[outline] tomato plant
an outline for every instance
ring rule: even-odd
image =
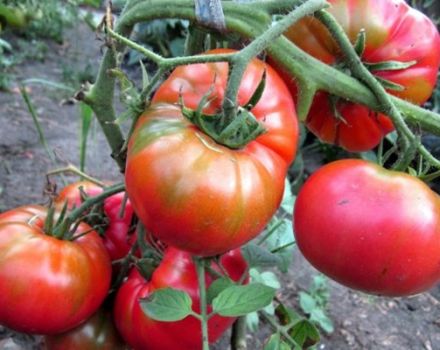
[[[133,209],[131,203],[128,199],[124,202],[125,192],[121,192],[106,198],[103,203],[103,217],[99,221],[105,228],[102,238],[105,246],[110,255],[111,260],[117,260],[125,257],[136,239],[136,235],[130,233],[133,215]],[[63,188],[55,200],[55,205],[60,208],[66,203],[68,208],[79,207],[83,200],[80,189],[81,188],[87,196],[92,197],[102,193],[103,188],[89,181],[78,181]]]
[[[64,333],[45,337],[45,343],[48,350],[72,350],[76,349],[87,350],[121,350],[129,348],[125,345],[117,332],[112,320],[112,316],[110,312],[105,311],[101,307],[93,316],[76,328]]]
[[[368,65],[376,77],[400,85],[394,89],[385,84],[391,94],[420,105],[430,97],[436,83],[440,60],[440,37],[435,26],[428,17],[406,4],[404,0],[328,0],[331,5],[328,10],[336,19],[343,28],[352,43],[355,43],[361,30],[365,30],[365,46],[361,56],[363,62]],[[344,99],[330,97],[327,93],[321,92],[316,95],[306,121],[308,129],[325,142],[336,144],[350,151],[356,152],[369,150],[376,146],[385,134],[393,130],[392,122],[385,115],[372,111],[368,107],[355,104]],[[302,49],[323,62],[337,66],[341,64],[344,55],[337,44],[323,24],[311,17],[306,17],[290,28],[284,35]],[[294,79],[284,74],[293,94],[297,94]],[[400,63],[405,65],[387,65],[386,63]]]
[[[179,66],[160,87],[153,98],[153,105],[145,111],[138,121],[128,147],[128,154],[125,178],[127,192],[136,212],[148,230],[164,242],[197,255],[209,256],[219,254],[242,245],[260,233],[278,208],[282,197],[287,168],[294,159],[298,137],[298,128],[293,102],[284,83],[274,70],[255,58],[246,69],[238,94],[238,102],[243,106],[251,99],[265,71],[266,81],[263,94],[251,111],[266,129],[265,133],[238,150],[231,149],[215,142],[183,117],[180,107],[168,103],[178,103],[180,94],[186,107],[196,110],[204,95],[209,94],[209,98],[202,112],[210,114],[215,113],[221,106],[228,75],[228,64],[224,62]]]
[[[132,270],[127,280],[119,290],[115,300],[114,313],[116,326],[127,343],[135,349],[152,350],[193,350],[202,349],[201,324],[199,320],[191,316],[176,322],[164,322],[152,320],[142,311],[139,300],[147,297],[156,290],[169,287],[187,292],[192,299],[194,311],[200,312],[200,298],[196,270],[190,254],[170,247],[168,248],[160,265],[154,272],[150,281],[146,281],[137,270]],[[238,281],[246,271],[246,263],[242,257],[240,250],[233,250],[222,256],[220,262],[232,280]],[[209,319],[209,341],[214,342],[231,326],[235,319],[216,315]],[[208,272],[206,276],[208,287],[214,279]]]
[[[420,180],[405,173],[387,170],[377,165],[361,160],[346,159],[327,164],[314,173],[306,182],[300,191],[295,205],[294,216],[294,231],[298,247],[303,254],[317,269],[346,286],[371,293],[390,296],[400,296],[409,295],[425,291],[440,281],[440,197]]]
[[[0,214],[0,323],[15,330],[30,333],[53,334],[65,331],[76,326],[87,319],[98,309],[108,292],[111,275],[111,266],[108,254],[98,234],[84,223],[78,225],[72,240],[63,240],[47,234],[43,229],[47,214],[47,209],[36,206],[24,206]]]
[[[127,341],[136,349],[209,349],[209,341],[213,342],[239,317],[232,331],[231,348],[242,348],[246,340],[246,325],[256,327],[260,318],[275,331],[263,348],[303,348],[319,342],[318,326],[330,334],[333,326],[324,314],[329,294],[316,283],[309,293],[299,292],[299,305],[307,319],[275,297],[280,284],[275,273],[261,270],[272,266],[287,270],[293,245],[291,223],[284,215],[293,210],[293,196],[283,202],[276,219],[267,224],[280,205],[287,173],[300,173],[296,188],[309,168],[308,158],[290,168],[297,150],[298,130],[294,100],[282,79],[269,65],[255,58],[268,55],[299,85],[298,115],[307,116],[308,127],[325,141],[335,143],[353,152],[372,148],[395,126],[397,138],[394,147],[377,157],[381,164],[397,158],[394,169],[407,170],[428,181],[439,175],[440,163],[420,141],[417,128],[440,135],[440,115],[417,106],[430,96],[439,64],[439,36],[432,23],[399,0],[330,0],[330,10],[341,24],[326,12],[326,0],[244,1],[212,1],[208,7],[187,0],[127,0],[116,21],[110,3],[99,26],[105,41],[104,56],[93,84],[84,84],[75,96],[80,102],[81,122],[80,170],[71,165],[47,172],[47,177],[67,171],[89,179],[85,167],[87,137],[94,112],[126,183],[103,188],[82,182],[87,199],[84,203],[77,184],[67,187],[55,201],[58,210],[68,201],[68,213],[55,213],[56,223],[51,220],[52,210],[36,207],[19,208],[0,217],[0,323],[21,331],[53,333],[71,328],[86,320],[102,301],[110,278],[108,257],[105,268],[91,259],[71,258],[70,252],[91,240],[100,249],[90,257],[106,256],[103,241],[114,259],[120,258],[119,273],[112,286],[112,293],[126,279],[116,296],[114,319]],[[418,180],[400,172],[391,172],[363,161],[349,160],[327,165],[311,177],[301,191],[295,211],[297,243],[307,258],[320,269],[343,284],[372,293],[393,296],[408,295],[426,290],[439,280],[439,245],[437,241],[437,196]],[[188,26],[184,57],[169,57],[169,45],[159,45],[162,55],[134,41],[133,31],[139,22],[168,18]],[[141,87],[124,73],[123,55],[127,47],[143,55]],[[53,163],[59,160],[44,140],[44,130],[38,122],[38,108],[33,108],[30,94],[36,91],[23,87],[20,91],[38,129],[39,138]],[[143,224],[138,229],[148,235],[138,241],[142,256],[127,254],[133,237],[128,237],[133,215],[132,205]],[[77,341],[64,334],[58,338],[62,347],[87,347],[62,343]],[[96,232],[88,232],[89,226],[106,231],[100,241]],[[248,266],[234,249],[255,238],[241,250]],[[123,108],[115,104],[116,83]],[[72,295],[69,288],[75,279],[81,281]],[[250,283],[243,284],[243,271],[249,271]],[[124,205],[124,194],[125,186],[131,200]],[[11,45],[0,41],[0,46],[11,51]],[[41,83],[41,79],[26,79],[26,83]],[[140,271],[127,272],[134,263]],[[156,260],[166,254],[158,269]],[[84,218],[89,225],[75,225]],[[6,173],[14,168],[5,163]],[[218,49],[201,54],[208,47]],[[242,48],[239,52],[224,47]],[[220,258],[223,268],[215,264]]]

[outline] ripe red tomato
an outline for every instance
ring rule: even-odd
[[[116,330],[110,313],[103,310],[104,309],[99,309],[94,315],[81,325],[65,333],[45,337],[45,343],[48,350],[124,350],[129,348],[123,342]]]
[[[417,62],[407,69],[374,71],[376,76],[404,86],[404,91],[387,91],[392,94],[417,104],[423,104],[430,96],[436,83],[440,62],[440,36],[434,24],[422,13],[408,6],[404,0],[327,0],[332,5],[328,10],[339,22],[353,44],[361,29],[365,29],[366,37],[365,50],[361,58],[366,63],[376,63],[386,61]],[[339,145],[349,151],[359,152],[374,148],[387,133],[393,130],[393,125],[388,117],[370,110],[364,106],[354,104],[341,99],[335,104],[343,119],[337,117],[329,102],[329,94],[321,92],[316,96],[306,122],[309,129],[317,136],[325,142]],[[306,52],[328,64],[337,64],[343,60],[338,46],[324,26],[316,18],[306,17],[286,31],[285,36]],[[291,76],[283,74],[291,89],[292,93],[296,95],[296,86]]]
[[[109,288],[111,273],[111,263],[107,252],[98,234],[82,222],[75,231],[75,236],[88,232],[72,241],[62,240],[45,234],[42,228],[48,212],[45,208],[37,206],[25,206],[0,214],[0,324],[18,331],[29,333],[54,334],[73,328],[91,316],[98,308],[106,296]]]
[[[201,322],[192,316],[176,322],[163,322],[150,319],[140,308],[139,299],[147,297],[157,289],[169,287],[187,292],[193,301],[193,308],[194,312],[200,312],[200,299],[196,269],[190,254],[170,247],[166,251],[163,259],[158,268],[154,271],[150,281],[146,281],[136,269],[132,270],[128,278],[117,293],[114,309],[115,324],[125,341],[135,350],[202,350],[201,331]],[[247,265],[239,249],[228,252],[220,258],[221,262],[231,279],[238,281],[246,270]],[[209,342],[215,342],[231,326],[235,319],[215,315],[208,320]],[[208,287],[213,280],[210,274],[206,272],[206,282]]]
[[[375,164],[360,160],[341,160],[326,165],[318,170],[306,181],[297,198],[294,213],[294,228],[296,240],[300,250],[309,262],[320,271],[344,285],[370,293],[391,296],[405,296],[425,291],[440,281],[440,197],[420,180],[405,173],[387,170]]]
[[[126,200],[122,216],[121,213],[122,206],[124,202],[125,193],[121,192],[113,195],[105,199],[103,203],[103,213],[106,218],[104,223],[105,227],[104,235],[102,237],[104,243],[110,255],[112,261],[120,259],[127,255],[136,239],[136,234],[130,234],[130,229],[132,224],[133,210],[130,200]],[[92,197],[100,194],[103,190],[100,186],[88,181],[80,181],[68,185],[61,190],[58,196],[55,200],[55,205],[59,208],[63,206],[66,201],[69,209],[80,206],[82,202],[81,193],[79,189],[81,187],[88,196]]]
[[[284,83],[273,69],[255,58],[248,66],[238,93],[238,101],[242,105],[248,102],[266,70],[266,83],[263,95],[251,112],[263,124],[268,131],[239,150],[233,150],[218,144],[183,117],[180,106],[162,103],[178,103],[180,94],[186,106],[195,110],[203,95],[212,88],[209,102],[204,110],[205,113],[214,113],[220,109],[226,86],[228,71],[228,63],[197,64],[178,67],[160,87],[153,98],[154,104],[140,117],[128,146],[128,155],[126,171],[126,188],[136,213],[149,231],[166,243],[197,255],[208,256],[220,254],[243,244],[260,233],[278,208],[282,197],[286,172],[295,155],[298,138],[298,127],[292,99]]]

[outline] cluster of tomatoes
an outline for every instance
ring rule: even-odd
[[[89,323],[83,323],[99,309],[108,294],[112,277],[112,262],[130,255],[137,235],[131,228],[134,212],[142,223],[165,247],[161,261],[148,280],[134,267],[114,296],[113,319],[125,342],[135,349],[162,350],[173,349],[190,350],[201,349],[201,328],[199,320],[190,316],[181,321],[168,323],[150,320],[138,302],[160,288],[171,287],[186,291],[192,297],[194,311],[199,312],[200,300],[193,256],[221,256],[219,260],[223,268],[211,267],[219,274],[226,272],[233,281],[243,280],[247,267],[238,248],[258,235],[265,227],[280,205],[287,172],[295,157],[298,139],[298,124],[295,112],[294,100],[297,92],[293,79],[281,71],[280,75],[266,63],[254,58],[246,69],[238,93],[238,105],[247,106],[264,76],[264,89],[257,103],[247,108],[266,131],[239,149],[232,149],[216,142],[187,119],[183,109],[197,110],[208,118],[220,114],[230,67],[224,62],[179,66],[157,90],[150,106],[140,117],[129,142],[125,176],[126,192],[113,195],[104,200],[102,208],[107,221],[102,237],[86,223],[76,224],[61,236],[52,234],[53,216],[46,208],[35,206],[22,207],[0,214],[0,324],[22,332],[52,335],[46,339],[50,349],[87,348],[76,343],[79,333],[93,334],[87,341],[105,342],[96,331],[86,330],[96,324],[99,330],[109,317],[103,311],[96,314]],[[324,166],[311,176],[300,191],[295,207],[294,224],[297,244],[307,259],[320,270],[341,283],[371,293],[389,295],[407,295],[424,291],[440,279],[440,198],[421,181],[404,173],[390,171],[361,160],[342,160]],[[423,15],[407,6],[403,0],[349,1],[333,0],[329,10],[338,19],[353,42],[361,29],[365,29],[366,39],[361,58],[378,77],[394,84],[391,93],[416,103],[424,103],[432,92],[440,62],[440,38],[433,24]],[[352,152],[372,149],[393,127],[388,117],[321,92],[316,95],[306,123],[309,129],[324,141],[337,144]],[[340,66],[342,61],[337,46],[324,27],[313,18],[304,18],[285,34],[301,48],[322,61]],[[68,210],[81,204],[82,192],[93,197],[103,192],[101,187],[88,183],[76,183],[63,189],[54,203],[59,211],[66,202]],[[232,323],[234,318],[214,316],[209,319],[209,340],[215,342]],[[104,327],[108,341],[119,341],[115,335]],[[208,272],[206,277],[208,285],[216,278]],[[77,327],[70,335],[56,335]],[[234,52],[223,48],[209,53]]]
[[[49,234],[47,223],[48,209],[38,206],[27,206],[14,209],[0,215],[1,282],[0,287],[3,293],[0,302],[0,323],[18,331],[46,335],[45,340],[48,349],[95,349],[102,348],[121,349],[126,348],[124,342],[136,349],[201,349],[201,329],[199,320],[192,317],[173,323],[153,321],[144,314],[139,303],[139,299],[147,297],[157,289],[169,287],[186,291],[192,299],[194,311],[199,312],[200,302],[196,269],[190,253],[171,247],[165,248],[159,265],[147,280],[136,268],[132,268],[123,284],[111,301],[107,300],[111,280],[119,274],[118,262],[130,253],[136,240],[136,233],[132,229],[133,211],[130,201],[124,199],[126,193],[118,193],[105,199],[102,206],[102,214],[106,223],[102,237],[84,222],[77,225],[70,239],[60,239]],[[79,206],[86,195],[92,197],[101,193],[104,188],[89,182],[82,181],[69,185],[62,190],[54,201],[54,206],[60,210],[66,203],[69,210]],[[219,263],[222,268],[211,266],[218,275],[225,271],[232,280],[239,281],[246,270],[247,265],[239,250],[235,249],[220,256]],[[234,318],[215,316],[209,319],[210,341],[215,341],[232,325]],[[215,278],[207,272],[206,277],[207,287]],[[113,302],[113,317],[104,305]]]

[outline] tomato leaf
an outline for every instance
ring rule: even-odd
[[[210,286],[207,291],[207,296],[208,304],[211,304],[214,298],[218,296],[222,291],[231,286],[235,284],[234,283],[230,278],[226,277],[221,277],[213,282]]]
[[[272,220],[269,224],[267,228],[267,232],[271,232],[270,236],[264,239],[264,244],[267,249],[280,258],[279,263],[276,265],[281,272],[286,273],[288,269],[293,258],[294,240],[292,221],[286,218],[284,219],[278,219]]]
[[[281,203],[281,208],[286,212],[290,214],[293,213],[293,210],[296,197],[292,192],[289,181],[286,177],[282,202]]]
[[[212,304],[214,312],[222,316],[238,317],[261,309],[270,304],[275,295],[276,290],[261,283],[253,283],[245,286],[231,286],[224,290],[214,299]]]
[[[144,313],[149,317],[155,320],[169,322],[182,320],[192,313],[192,301],[189,295],[185,292],[175,289],[167,288],[157,290],[147,298],[140,300],[140,305]]]
[[[318,330],[314,324],[307,320],[301,320],[292,327],[289,331],[290,336],[303,348],[307,348],[319,342],[320,338],[320,335]]]
[[[275,254],[271,253],[269,250],[254,243],[250,243],[242,248],[242,252],[243,256],[247,262],[249,267],[273,267],[278,266],[281,262],[281,258]]]
[[[293,309],[284,305],[285,304],[280,304],[276,307],[275,312],[275,314],[277,317],[280,323],[283,325],[293,324],[298,322],[302,319],[297,312]]]
[[[277,289],[281,288],[281,285],[279,281],[277,276],[271,271],[265,271],[261,273],[257,270],[257,269],[254,268],[250,269],[250,271],[251,281],[256,282],[264,284],[275,289]]]
[[[334,330],[333,322],[331,320],[324,312],[324,310],[319,308],[316,308],[311,312],[310,317],[310,321],[317,323],[326,333],[332,333]]]
[[[269,340],[264,347],[263,350],[290,350],[291,348],[287,343],[283,341],[278,333],[274,334],[269,338]]]
[[[259,325],[259,317],[257,312],[252,312],[246,315],[246,323],[247,327],[251,332],[255,332],[258,331]]]

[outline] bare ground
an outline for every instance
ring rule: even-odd
[[[347,289],[333,282],[329,282],[331,297],[328,312],[335,325],[335,331],[330,335],[323,334],[323,341],[317,348],[335,350],[356,349],[377,350],[388,349],[411,350],[440,350],[440,285],[427,293],[409,298],[393,299],[367,296]],[[40,144],[34,124],[19,94],[15,92],[5,93],[0,91],[0,211],[30,203],[43,203],[48,199],[43,196],[43,190],[46,182],[45,173],[56,166],[51,163]],[[30,95],[36,107],[49,144],[54,148],[59,159],[64,163],[78,164],[79,111],[76,105],[60,105],[62,96],[50,89],[32,86]],[[49,54],[44,62],[27,61],[16,69],[18,79],[33,78],[42,78],[54,81],[62,81],[62,73],[67,67],[81,69],[88,63],[97,68],[101,56],[100,49],[101,43],[94,40],[94,34],[81,27],[70,32],[66,44],[62,46],[50,44]],[[296,252],[290,272],[282,277],[283,287],[280,293],[280,298],[292,306],[298,306],[298,292],[309,288],[311,280],[316,271]],[[87,170],[91,175],[108,180],[123,180],[110,157],[110,150],[98,129],[90,143],[87,164]],[[0,329],[0,349],[27,349],[38,348],[38,342],[30,341],[20,346],[14,345]],[[268,329],[249,335],[250,348],[262,349],[262,342],[268,334]],[[215,349],[227,349],[227,339],[223,339]]]

